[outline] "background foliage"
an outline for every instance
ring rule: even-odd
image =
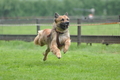
[[[91,13],[88,9],[90,9],[94,8],[95,10],[95,15],[118,15],[120,14],[120,10],[119,6],[120,0],[98,0],[100,1],[96,0],[73,0],[75,1],[71,0],[0,0],[0,17],[23,17],[27,16],[25,17],[32,16],[53,16],[54,12],[59,12],[57,13],[64,14],[66,12],[68,12],[70,16],[76,16],[87,15]]]

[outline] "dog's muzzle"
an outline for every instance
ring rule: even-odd
[[[64,22],[60,24],[60,28],[63,28],[61,29],[66,30],[68,27],[69,26],[69,22]]]

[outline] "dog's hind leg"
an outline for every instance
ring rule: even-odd
[[[50,51],[49,46],[43,54],[44,56],[43,60],[44,62],[47,58],[47,56]]]

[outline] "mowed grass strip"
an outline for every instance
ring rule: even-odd
[[[120,25],[118,24],[115,24],[111,25],[95,25],[81,26],[81,34],[84,35],[120,35]],[[0,34],[37,34],[36,27],[37,26],[26,26],[22,25],[24,26],[0,26]],[[71,35],[76,35],[77,33],[77,26],[72,26],[74,24],[71,23],[71,27],[70,25],[69,30]],[[51,26],[40,26],[41,31],[43,29],[48,29],[46,28],[52,29],[52,24],[46,24]]]
[[[43,55],[41,54],[45,51],[46,47],[47,46],[41,47],[37,46],[33,44],[33,42],[13,41],[0,41],[0,80],[119,80],[120,78],[120,45],[118,44],[114,44],[107,46],[100,44],[94,44],[91,46],[87,46],[86,44],[82,44],[78,47],[77,48],[76,43],[72,43],[68,52],[65,54],[64,55],[62,51],[62,57],[61,59],[57,59],[56,56],[51,53],[49,53],[47,61],[42,61]]]

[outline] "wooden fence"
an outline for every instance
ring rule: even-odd
[[[108,45],[111,44],[120,44],[120,36],[112,35],[81,35],[81,22],[79,18],[77,21],[78,24],[77,29],[77,35],[70,35],[72,43],[73,42],[77,42],[78,47],[81,43],[86,43],[92,45],[92,43],[100,43]],[[0,34],[0,40],[7,40],[5,41],[14,40],[18,40],[29,41],[33,41],[36,35],[10,35]],[[36,21],[37,27],[36,25],[37,33],[39,29],[40,31],[40,24],[39,19],[36,19]],[[120,15],[119,17],[119,23],[120,21]],[[111,23],[105,23],[108,24],[113,24]],[[102,22],[101,24],[103,24]]]

